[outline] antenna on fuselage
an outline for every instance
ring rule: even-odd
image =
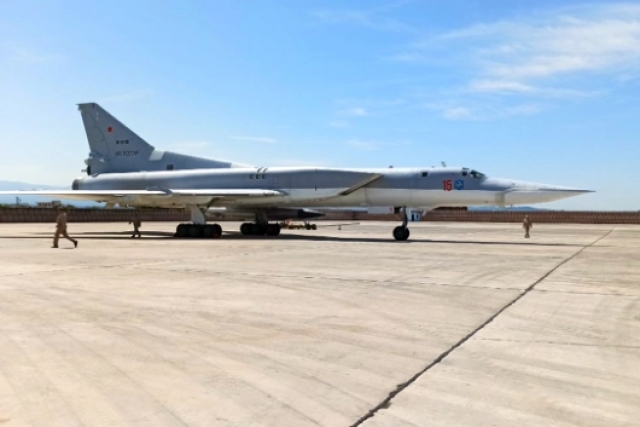
[[[441,161],[441,165],[444,167],[446,167],[446,163],[443,161]]]

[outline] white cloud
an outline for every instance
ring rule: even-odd
[[[348,141],[347,140],[348,145],[354,148],[362,150],[373,150],[377,148],[379,144],[375,142],[371,141],[365,141],[357,139],[352,139]]]
[[[477,25],[443,34],[420,46],[424,46],[466,42],[462,48],[475,61],[471,65],[477,67],[477,72],[492,81],[494,89],[501,91],[508,86],[519,89],[531,87],[525,83],[580,73],[619,73],[630,70],[640,71],[640,5],[626,6],[605,5],[553,11],[534,19],[506,21]]]
[[[470,85],[470,90],[477,92],[488,92],[511,93],[529,93],[537,91],[534,87],[519,82],[513,81],[489,80],[474,81]]]
[[[605,92],[602,90],[589,90],[567,89],[548,87],[539,87],[514,81],[500,80],[478,80],[470,83],[468,87],[468,91],[474,93],[502,94],[523,95],[527,95],[552,98],[583,98],[596,96]]]
[[[472,105],[468,105],[464,106],[460,105],[434,104],[427,105],[428,108],[439,112],[443,118],[450,120],[485,121],[517,116],[526,116],[536,114],[542,111],[541,105],[533,104],[520,104],[512,106],[505,106],[498,104],[477,103],[477,102]]]
[[[367,110],[365,108],[359,107],[356,107],[345,110],[342,111],[342,114],[349,116],[367,116],[368,114]]]
[[[243,141],[256,142],[272,144],[277,142],[276,139],[267,137],[263,137],[241,136],[231,136],[231,139]]]
[[[444,109],[443,114],[445,118],[456,120],[461,119],[470,119],[474,117],[470,110],[464,107],[454,107],[452,108],[448,108]]]
[[[330,127],[339,128],[344,128],[349,126],[349,124],[347,121],[336,120],[329,122],[329,124]]]
[[[367,9],[353,10],[316,10],[311,13],[317,19],[326,24],[348,24],[366,27],[379,31],[406,33],[419,33],[418,29],[399,20],[390,17],[391,10],[407,3],[407,0],[402,0]]]
[[[28,49],[22,46],[6,43],[2,47],[2,49],[5,53],[6,58],[11,62],[31,64],[40,64],[63,60],[63,55],[48,53],[38,52],[34,49]]]
[[[637,81],[640,77],[640,4],[602,4],[598,5],[575,6],[533,11],[529,14],[494,22],[481,23],[426,37],[418,37],[411,43],[402,47],[393,55],[387,55],[384,59],[416,67],[421,66],[432,73],[435,66],[459,81],[450,86],[441,88],[437,93],[432,92],[421,93],[412,89],[414,99],[426,99],[429,103],[426,107],[438,112],[444,118],[450,120],[489,120],[537,114],[550,104],[534,103],[525,100],[545,100],[549,102],[599,96],[625,83]]]
[[[605,3],[598,5],[569,6],[533,10],[526,15],[506,18],[500,21],[480,23],[431,36],[423,36],[428,33],[411,29],[417,36],[412,43],[405,45],[383,59],[416,67],[439,67],[459,81],[450,87],[444,87],[437,93],[418,94],[412,87],[413,99],[423,98],[435,102],[434,98],[440,96],[440,105],[435,109],[444,117],[451,120],[483,120],[536,114],[542,111],[546,104],[529,102],[528,100],[564,100],[598,96],[609,91],[609,86],[614,87],[640,79],[640,4],[620,4]],[[324,22],[355,24],[380,29],[385,17],[379,10],[371,10],[323,12],[315,15]],[[370,116],[373,110],[380,116],[380,107],[363,101],[352,100],[340,114],[347,116]]]
[[[542,109],[539,105],[531,104],[523,104],[521,105],[517,105],[513,107],[506,108],[502,114],[504,116],[520,116],[531,115],[536,114],[542,111]]]
[[[429,57],[423,53],[415,52],[407,52],[403,53],[399,53],[391,56],[388,59],[392,61],[404,63],[426,63]]]

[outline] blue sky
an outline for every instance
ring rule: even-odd
[[[543,206],[563,209],[640,210],[640,181],[637,177],[640,147],[640,5],[636,3],[553,1],[304,1],[107,1],[35,1],[0,2],[0,179],[67,186],[81,171],[88,147],[76,103],[96,101],[156,147],[265,166],[313,165],[342,167],[431,166],[441,162],[475,168],[489,175],[592,189],[597,193]]]

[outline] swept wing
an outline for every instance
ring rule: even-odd
[[[265,189],[148,189],[146,190],[30,190],[1,191],[0,195],[25,196],[38,196],[57,197],[65,199],[80,200],[86,200],[100,202],[116,202],[134,198],[143,198],[150,201],[157,200],[161,200],[165,201],[169,198],[173,198],[176,202],[187,201],[187,199],[210,199],[214,198],[218,199],[231,198],[282,196],[286,194],[280,191]]]

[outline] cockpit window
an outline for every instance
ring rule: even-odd
[[[477,179],[481,180],[486,178],[486,175],[477,171],[473,170],[470,173],[471,176]]]

